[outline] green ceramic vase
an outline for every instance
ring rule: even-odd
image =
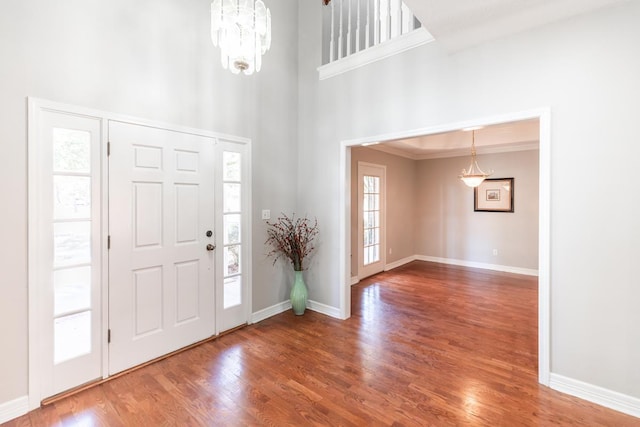
[[[303,315],[305,311],[308,295],[307,289],[302,275],[303,271],[294,271],[295,275],[293,286],[291,290],[290,297],[291,302],[293,310],[296,315]]]

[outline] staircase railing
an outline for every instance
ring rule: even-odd
[[[330,13],[329,63],[412,31],[420,27],[420,23],[406,5],[401,0],[333,0],[329,3]]]
[[[323,64],[328,65],[345,59],[375,47],[397,39],[421,29],[419,37],[412,37],[408,44],[415,44],[417,39],[427,42],[433,40],[430,34],[424,29],[408,7],[400,0],[331,0],[324,14]],[[338,73],[329,73],[333,75]]]

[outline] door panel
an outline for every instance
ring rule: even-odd
[[[383,166],[359,162],[358,167],[358,251],[359,268],[358,275],[361,279],[383,271],[386,261],[385,206],[386,168]]]
[[[214,225],[214,139],[149,127],[111,121],[108,126],[111,151],[109,163],[109,233],[111,238],[109,295],[111,342],[109,349],[109,372],[113,374],[207,338],[215,333],[214,274],[214,254],[205,247],[214,240],[206,234]]]

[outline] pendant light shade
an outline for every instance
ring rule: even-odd
[[[487,178],[494,172],[489,170],[488,174],[481,170],[477,163],[476,155],[475,142],[475,128],[472,132],[471,160],[469,169],[463,169],[461,175],[458,176],[467,186],[473,188],[478,186]]]
[[[262,56],[271,46],[271,16],[270,11],[261,0],[214,0],[211,6],[211,35],[214,46],[219,46],[221,51],[221,61],[224,69],[228,69],[235,74],[242,72],[247,75],[260,71],[262,63]]]

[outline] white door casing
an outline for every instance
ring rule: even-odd
[[[208,237],[208,231],[214,232],[214,138],[145,126],[109,121],[110,156],[109,161],[109,231],[111,246],[109,253],[109,302],[110,320],[109,373],[113,374],[161,356],[211,336],[215,333],[214,272],[214,252],[207,249],[207,245],[214,244],[214,236]]]
[[[386,259],[386,229],[385,225],[386,215],[386,166],[362,162],[358,162],[358,278],[362,279],[385,270]]]

